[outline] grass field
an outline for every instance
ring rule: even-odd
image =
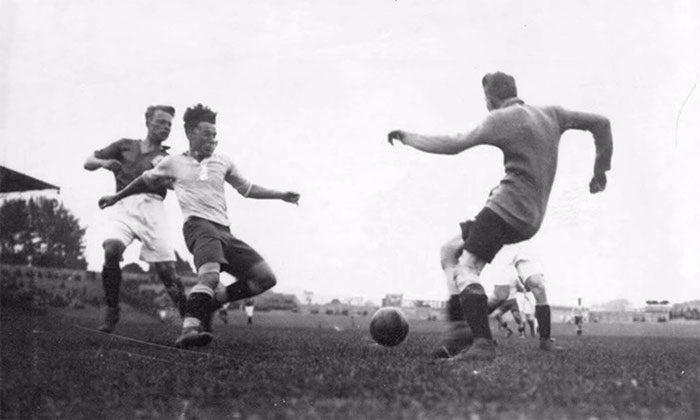
[[[554,335],[566,351],[556,354],[539,352],[536,339],[499,338],[498,358],[494,363],[433,362],[426,356],[439,336],[440,322],[412,321],[408,339],[396,348],[382,348],[372,342],[367,331],[368,318],[282,313],[257,313],[254,326],[246,326],[242,314],[233,312],[229,326],[216,325],[216,340],[203,351],[184,351],[170,347],[180,330],[176,324],[125,321],[112,336],[92,331],[97,320],[64,312],[36,315],[6,307],[0,311],[2,358],[1,418],[263,418],[473,418],[568,418],[700,418],[700,324],[586,324],[583,337],[572,336],[572,325],[554,324]]]

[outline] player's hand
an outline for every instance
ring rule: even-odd
[[[111,206],[115,204],[117,200],[115,195],[109,195],[101,197],[98,201],[98,204],[101,209]]]
[[[296,192],[289,191],[284,193],[283,194],[281,198],[283,201],[297,205],[299,204],[300,194]]]
[[[589,190],[591,194],[599,193],[605,190],[607,181],[605,173],[595,174],[591,180],[589,184]]]
[[[394,140],[398,140],[399,142],[404,143],[405,136],[405,132],[401,130],[394,130],[390,132],[389,132],[387,138],[388,142],[393,146],[394,144]]]
[[[102,167],[113,172],[117,172],[122,167],[121,163],[117,160],[113,159],[107,159],[102,161]]]

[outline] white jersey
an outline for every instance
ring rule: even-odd
[[[199,162],[188,153],[180,155],[171,155],[162,159],[155,168],[143,173],[144,178],[148,184],[164,180],[168,180],[175,191],[185,220],[191,217],[199,217],[226,226],[230,225],[227,214],[227,209],[224,191],[224,183],[229,182],[242,196],[247,196],[252,186],[251,182],[247,180],[240,174],[232,161],[223,155],[215,154]]]

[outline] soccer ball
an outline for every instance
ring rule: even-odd
[[[372,317],[370,324],[370,333],[373,339],[379,344],[385,346],[395,346],[403,342],[407,335],[409,330],[409,326],[405,316],[398,308],[388,307],[384,307],[376,311]]]

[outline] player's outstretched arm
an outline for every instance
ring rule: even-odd
[[[610,122],[608,118],[598,114],[570,111],[564,111],[565,124],[564,125],[565,129],[574,129],[583,130],[591,132],[594,138],[596,150],[596,156],[594,164],[594,173],[589,185],[589,191],[594,194],[605,190],[607,182],[606,173],[611,167],[611,161],[613,149],[613,142]]]
[[[111,206],[120,200],[128,196],[136,194],[143,193],[149,191],[149,187],[144,178],[142,174],[121,190],[116,193],[112,195],[108,195],[101,197],[98,201],[99,207],[103,209],[107,207]]]
[[[291,191],[280,191],[266,188],[255,184],[251,184],[247,196],[248,198],[261,199],[278,199],[290,203],[298,205],[300,197],[299,193]]]
[[[103,168],[115,172],[121,167],[121,163],[115,159],[101,159],[96,157],[94,153],[91,153],[86,159],[84,163],[84,169],[90,171],[94,171],[100,168]]]
[[[418,150],[429,153],[453,155],[461,152],[475,145],[475,137],[470,134],[444,135],[437,135],[431,136],[408,132],[401,130],[393,130],[388,135],[388,141],[392,146],[395,140],[405,145],[410,146]]]

